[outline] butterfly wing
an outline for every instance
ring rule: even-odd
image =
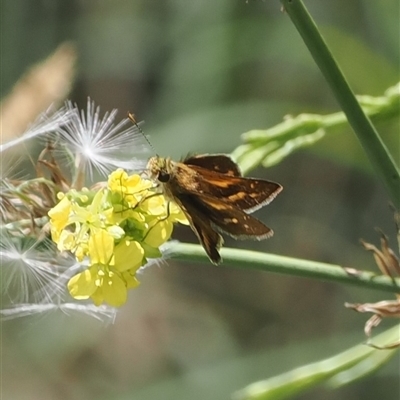
[[[251,239],[260,240],[268,238],[273,235],[273,231],[262,222],[236,207],[231,204],[227,203],[223,200],[217,198],[206,196],[197,196],[190,199],[196,210],[197,210],[208,218],[216,229],[222,233],[225,233],[236,239]]]
[[[219,250],[223,243],[223,238],[213,227],[209,218],[200,210],[196,206],[196,204],[190,196],[183,196],[185,195],[175,197],[174,201],[178,204],[185,214],[190,224],[191,228],[198,238],[202,246],[213,264],[218,265],[221,261],[221,257],[219,253]]]
[[[213,264],[218,264],[221,260],[219,249],[224,241],[219,233],[225,233],[237,239],[243,239],[247,238],[260,240],[272,236],[272,230],[260,221],[248,214],[273,200],[282,189],[279,184],[264,180],[241,177],[238,167],[229,157],[221,155],[188,157],[184,162],[170,162],[169,170],[164,171],[165,179],[158,178],[162,184],[166,197],[176,202],[181,208],[189,221],[190,225]]]
[[[188,165],[176,163],[176,172],[172,178],[178,180],[174,186],[178,188],[183,192],[197,196],[204,195],[221,199],[235,207],[250,213],[271,202],[277,195],[282,190],[282,186],[277,183],[265,180],[241,177],[239,176],[230,176],[200,167],[193,165]],[[186,185],[185,179],[189,173],[191,185]]]
[[[224,174],[230,176],[241,176],[241,173],[237,164],[229,157],[225,155],[220,154],[214,155],[204,155],[189,156],[182,162],[187,165],[200,167],[206,169],[219,173]]]

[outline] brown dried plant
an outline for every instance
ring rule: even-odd
[[[16,230],[25,235],[37,233],[37,229],[41,229],[47,220],[47,213],[57,202],[57,193],[69,191],[70,185],[69,180],[62,171],[58,163],[53,155],[53,145],[49,142],[40,154],[36,166],[36,177],[32,179],[12,179],[4,178],[1,180],[0,201],[0,214],[1,222],[7,224],[8,230],[16,232]],[[12,229],[15,222],[15,229]]]
[[[65,99],[70,91],[74,79],[76,59],[77,57],[75,48],[70,42],[65,42],[60,45],[50,56],[43,61],[32,67],[24,74],[14,86],[11,92],[2,100],[0,105],[2,126],[1,143],[7,142],[19,136],[26,130],[28,125],[38,117],[44,110],[48,109],[51,105],[57,108]]]
[[[370,338],[374,327],[378,326],[384,318],[400,318],[400,294],[396,294],[396,300],[385,300],[374,303],[356,303],[354,304],[346,303],[345,306],[362,313],[373,313],[373,316],[365,323],[364,331],[367,337]],[[396,283],[395,278],[400,277],[400,264],[399,259],[389,245],[388,237],[381,232],[381,250],[372,244],[362,241],[361,241],[365,249],[372,252],[376,263],[382,274],[383,274],[392,278],[394,283]],[[386,349],[400,347],[400,340],[385,346],[378,346],[368,342],[368,344],[375,348]],[[397,230],[397,236],[400,249],[400,214],[395,211],[395,219]]]

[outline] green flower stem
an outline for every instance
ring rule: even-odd
[[[386,276],[378,275],[365,271],[355,271],[351,274],[341,266],[318,262],[252,251],[228,248],[222,248],[221,253],[225,264],[243,269],[250,269],[296,276],[313,278],[327,281],[331,281],[393,293],[400,293],[400,279],[394,280]],[[181,243],[175,243],[168,251],[168,255],[173,258],[182,261],[207,263],[208,259],[203,249],[200,245]]]
[[[290,17],[304,41],[316,63],[322,72],[338,102],[346,115],[349,122],[357,136],[367,155],[373,167],[385,184],[396,207],[400,209],[400,172],[391,156],[376,130],[362,109],[336,62],[319,32],[315,24],[301,0],[281,0],[285,10]]]

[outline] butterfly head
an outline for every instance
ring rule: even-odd
[[[147,170],[149,175],[151,179],[156,180],[161,183],[167,183],[170,179],[173,168],[172,161],[168,158],[164,158],[157,156],[155,156],[150,158],[147,164]]]

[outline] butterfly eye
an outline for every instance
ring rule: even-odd
[[[160,172],[157,179],[162,183],[165,183],[169,181],[170,179],[170,174],[168,173]]]

